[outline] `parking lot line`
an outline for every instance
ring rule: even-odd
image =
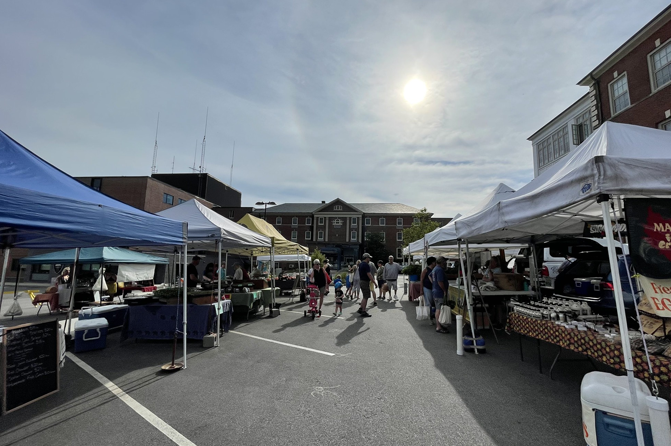
[[[88,373],[139,415],[179,446],[197,446],[181,434],[122,390],[112,382],[80,359],[69,352],[65,355],[81,368]]]
[[[252,338],[281,345],[308,351],[324,355],[331,356],[335,356],[335,353],[332,353],[301,346],[278,341],[244,333],[237,331],[231,330],[227,333],[232,333]]]

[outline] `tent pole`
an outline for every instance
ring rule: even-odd
[[[4,294],[4,290],[6,279],[6,273],[8,265],[10,251],[10,247],[5,247],[3,251],[3,264],[1,276],[0,281],[0,309],[2,305],[2,301]]]
[[[218,348],[220,345],[221,319],[221,314],[219,313],[221,310],[221,296],[222,292],[221,285],[221,275],[220,273],[222,265],[221,261],[222,259],[222,245],[221,240],[217,241],[218,249],[218,261],[219,271],[217,271],[218,284],[217,293],[217,313],[216,311],[217,322],[216,345]]]
[[[187,369],[187,312],[188,308],[187,303],[187,282],[188,278],[187,267],[187,243],[185,243],[183,249],[184,254],[183,259],[183,275],[184,279],[183,294],[183,347],[183,369]]]
[[[469,245],[468,240],[465,241],[466,249],[467,275],[468,279],[467,281],[466,288],[468,290],[467,295],[468,309],[470,321],[471,330],[473,338],[473,346],[475,354],[479,354],[476,345],[476,341],[475,330],[474,326],[476,321],[475,320],[472,304],[471,284],[472,282],[472,264],[469,251]]]
[[[597,202],[601,204],[602,215],[603,219],[605,236],[607,241],[607,245],[609,261],[611,271],[620,332],[620,336],[627,375],[632,406],[634,415],[637,443],[640,446],[644,446],[644,440],[641,421],[641,417],[636,390],[631,350],[625,309],[623,297],[621,280],[619,272],[611,222],[609,209],[610,199],[609,195],[602,195],[597,198]]]
[[[22,269],[20,265],[19,266],[19,270],[18,268],[15,284],[14,295],[15,297],[18,293],[18,287],[22,273]],[[2,303],[2,298],[0,296],[0,308]],[[1,290],[0,293],[2,293]]]
[[[464,289],[464,299],[467,300],[466,281],[466,271],[464,265],[463,254],[461,242],[460,238],[457,243],[458,249],[458,254],[460,262],[461,284],[457,286],[459,290],[463,285]],[[461,312],[463,317],[464,307],[462,306],[462,310]],[[459,274],[458,277],[459,279]]]
[[[224,271],[224,275],[226,279],[227,277],[228,259],[228,250],[226,250],[225,255],[225,262],[224,262],[226,266],[225,265]]]
[[[67,320],[66,325],[66,334],[70,334],[71,324],[72,315],[74,306],[74,302],[76,291],[76,281],[78,262],[79,264],[80,251],[81,249],[79,247],[75,249],[75,256],[72,274],[71,279],[71,285],[70,300],[69,304]]]
[[[271,296],[270,313],[270,317],[274,316],[273,315],[273,311],[275,307],[275,272],[276,274],[275,267],[275,241],[274,237],[271,237],[271,260],[272,264],[271,287]]]

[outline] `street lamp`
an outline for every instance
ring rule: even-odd
[[[256,205],[258,206],[263,205],[264,207],[264,220],[267,221],[266,215],[267,213],[267,205],[276,205],[276,203],[272,201],[268,201],[270,202],[256,202],[255,206]]]

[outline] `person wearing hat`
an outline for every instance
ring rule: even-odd
[[[447,265],[447,261],[442,255],[436,259],[436,265],[429,275],[432,285],[431,302],[436,308],[435,316],[436,326],[436,332],[441,333],[447,333],[450,332],[442,327],[439,321],[441,306],[447,293],[447,282],[445,278],[445,270]]]
[[[187,288],[192,288],[197,286],[199,274],[197,268],[200,262],[200,257],[196,255],[192,257],[192,261],[187,267]]]
[[[366,310],[367,308],[367,302],[371,295],[371,281],[374,289],[377,286],[375,277],[372,275],[369,263],[372,257],[369,253],[364,253],[361,264],[360,264],[358,269],[360,284],[361,284],[362,298],[361,305],[358,311],[361,317],[372,317]]]
[[[320,296],[319,305],[319,312],[317,317],[321,317],[321,310],[326,290],[328,283],[328,275],[325,270],[321,266],[319,259],[314,259],[313,263],[313,267],[308,274],[310,283],[314,284],[318,287]]]

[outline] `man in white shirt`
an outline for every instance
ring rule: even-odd
[[[235,263],[234,267],[235,269],[233,280],[240,281],[244,280],[243,279],[243,271],[240,264],[239,263]]]
[[[391,291],[393,287],[394,293],[394,300],[398,302],[397,291],[397,282],[398,276],[402,269],[400,265],[394,262],[394,258],[391,254],[388,258],[388,263],[384,267],[384,279],[387,283],[390,296],[389,301],[390,303],[392,299],[391,296]],[[383,301],[385,296],[382,296]]]

